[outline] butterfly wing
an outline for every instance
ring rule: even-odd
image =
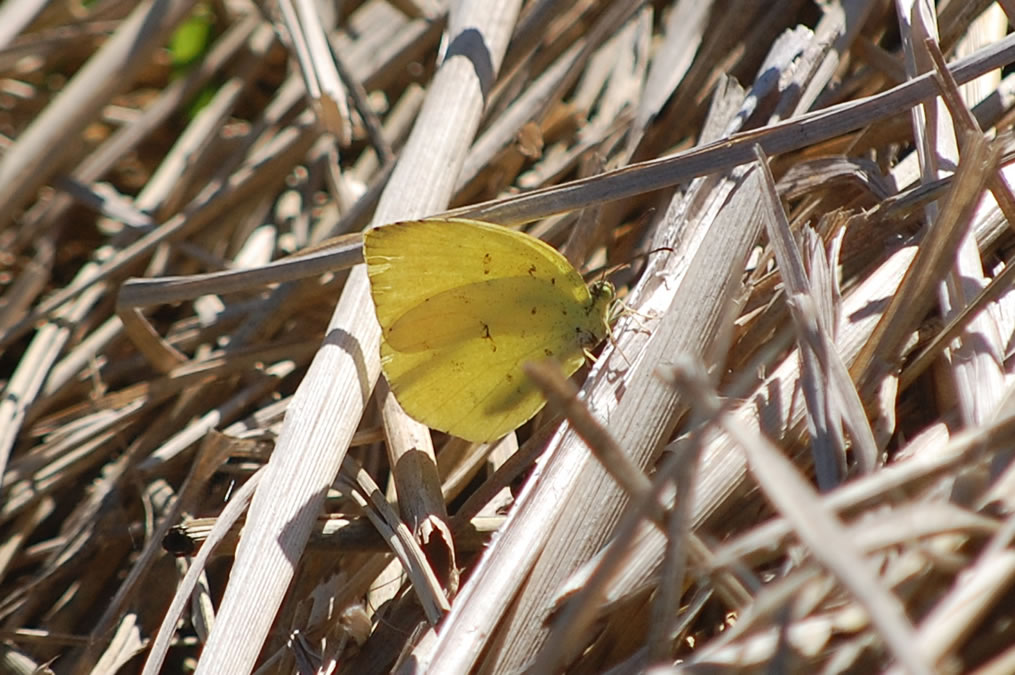
[[[429,297],[454,288],[495,278],[529,276],[558,284],[579,303],[584,304],[589,301],[589,292],[580,276],[559,252],[535,238],[503,227],[477,221],[451,219],[400,222],[371,229],[364,234],[364,252],[371,284],[371,290],[380,324],[387,325]]]
[[[382,346],[382,366],[397,399],[409,414],[435,428],[469,440],[482,441],[496,439],[525,422],[543,406],[543,399],[521,369],[526,361],[555,357],[570,375],[585,361],[581,345],[572,321],[561,320],[572,310],[560,293],[543,281],[524,277],[491,280],[461,287],[433,296],[402,316],[386,330]]]
[[[376,228],[365,235],[364,250],[382,337],[382,367],[396,398],[409,415],[432,427],[472,441],[491,441],[520,426],[542,407],[544,400],[521,370],[526,361],[555,357],[570,376],[584,362],[584,348],[601,340],[607,332],[604,306],[590,294],[580,276],[557,251],[531,237],[496,226],[470,221],[415,221]]]

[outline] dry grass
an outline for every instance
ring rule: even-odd
[[[1004,11],[985,2],[943,2],[936,20],[921,2],[600,2],[463,3],[448,15],[437,0],[328,3],[170,0],[73,2],[11,1],[0,5],[0,386],[0,584],[4,666],[10,672],[314,672],[639,672],[647,667],[826,672],[1015,672],[1011,348],[1015,317],[1010,258],[1015,201],[1007,179],[1015,82],[1001,70],[1015,57]],[[405,419],[379,377],[379,340],[356,236],[363,227],[446,212],[521,227],[551,242],[590,275],[609,273],[630,308],[584,378],[583,399],[551,369],[533,369],[552,403],[536,420],[494,446],[473,446]],[[211,29],[191,63],[173,64],[169,36],[188,15]]]

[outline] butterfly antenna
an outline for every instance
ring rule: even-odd
[[[608,276],[613,275],[622,270],[631,267],[632,262],[660,252],[668,252],[672,253],[675,249],[671,247],[659,247],[646,252],[634,255],[630,260],[602,269],[598,274],[600,282],[606,279]]]

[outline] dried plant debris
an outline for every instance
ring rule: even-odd
[[[694,671],[1001,673],[1015,672],[1015,473],[1012,356],[1015,350],[1013,139],[1015,36],[1008,32],[1010,2],[555,2],[444,3],[437,0],[54,2],[0,3],[0,608],[5,663],[18,672],[587,672]],[[590,284],[608,280],[618,291],[609,338],[569,382],[551,360],[526,359],[524,371],[550,402],[535,418],[495,443],[475,444],[434,431],[404,415],[381,375],[380,336],[360,251],[363,228],[428,217],[462,217],[522,229],[556,247]],[[524,317],[523,299],[506,293],[476,316]],[[447,262],[418,276],[421,285],[463,263],[457,242],[448,242]],[[462,323],[430,317],[421,344]]]

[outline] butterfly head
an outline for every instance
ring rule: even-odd
[[[604,322],[608,327],[612,322],[613,307],[617,304],[616,289],[611,282],[604,280],[599,280],[590,284],[589,289],[591,300],[588,311],[589,316],[602,317]]]

